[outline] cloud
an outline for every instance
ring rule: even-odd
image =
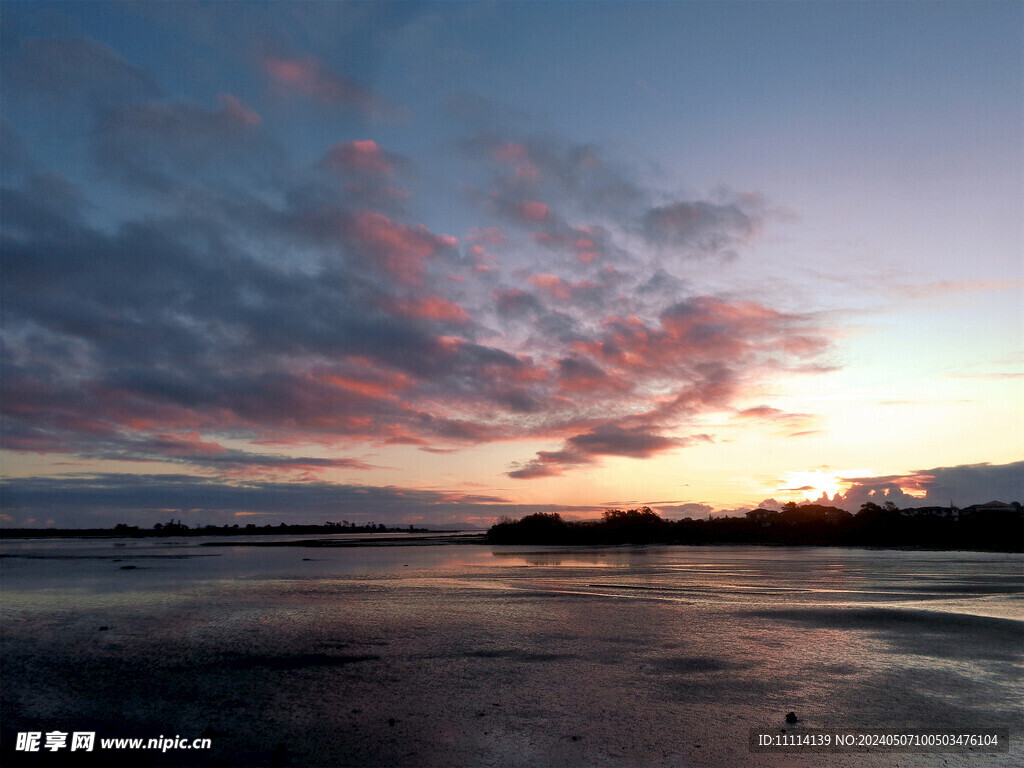
[[[72,37],[68,38],[33,38],[22,41],[9,55],[13,60],[4,81],[23,91],[53,99],[69,100],[85,98],[90,106],[97,107],[122,102],[159,96],[160,89],[152,77],[131,64],[109,47],[89,38]]]
[[[318,58],[311,56],[296,58],[267,54],[263,60],[264,70],[278,91],[285,94],[297,94],[326,106],[347,108],[367,116],[394,117],[400,112],[383,97],[366,88],[349,77],[333,72]]]
[[[806,429],[818,421],[817,415],[806,413],[790,413],[771,407],[762,405],[741,410],[734,415],[733,419],[742,422],[750,424],[769,424],[780,428],[780,434],[786,434],[790,437],[802,437],[820,433],[820,430]],[[794,433],[790,430],[799,430]]]
[[[2,232],[4,416],[5,449],[101,460],[170,463],[227,483],[367,470],[357,448],[406,444],[430,451],[508,440],[545,442],[559,447],[513,465],[511,477],[548,477],[616,457],[649,458],[707,438],[691,434],[686,421],[695,413],[732,408],[749,383],[793,365],[813,363],[828,347],[828,336],[815,316],[781,313],[762,303],[694,294],[678,273],[681,264],[630,251],[645,213],[666,204],[599,148],[548,136],[512,136],[513,124],[478,132],[461,146],[485,203],[460,238],[434,231],[414,211],[429,207],[408,196],[397,206],[395,179],[414,168],[413,161],[384,149],[372,132],[336,136],[317,161],[293,162],[274,123],[241,98],[225,91],[212,105],[168,100],[142,88],[137,99],[105,103],[91,130],[92,158],[106,185],[84,187],[34,164],[4,179]],[[378,110],[378,98],[314,59],[268,56],[263,66],[279,90],[359,112]],[[758,204],[738,198],[704,205],[704,230],[753,235]]]
[[[711,505],[695,502],[681,504],[662,504],[652,505],[661,516],[667,519],[679,519],[695,517],[699,519],[704,519],[715,510]]]
[[[341,175],[364,179],[390,179],[398,170],[410,167],[410,161],[402,156],[382,150],[372,138],[338,143],[329,148],[320,162],[321,167]]]
[[[1021,288],[1021,280],[1003,280],[999,281],[983,280],[942,280],[916,285],[893,286],[888,290],[902,298],[920,299],[959,293],[976,292],[986,292]]]
[[[533,241],[548,248],[566,250],[573,253],[582,264],[587,265],[599,259],[605,259],[615,255],[617,250],[611,242],[611,238],[607,229],[599,225],[586,225],[579,228],[567,228],[562,231],[540,231],[532,234]]]
[[[341,225],[345,234],[362,250],[366,252],[371,262],[403,284],[422,284],[424,269],[423,260],[432,256],[442,249],[453,248],[457,242],[452,236],[435,235],[427,230],[423,225],[409,226],[394,222],[385,215],[374,211],[361,211],[347,218]]]
[[[567,443],[577,450],[588,455],[611,456],[623,456],[635,458],[646,458],[661,452],[675,448],[684,444],[683,440],[654,433],[642,427],[626,428],[616,425],[604,425],[585,434],[577,435],[569,439]]]
[[[691,252],[712,254],[726,251],[754,236],[760,230],[762,205],[758,197],[748,196],[730,203],[718,204],[706,201],[680,201],[652,208],[645,213],[641,222],[641,231],[648,240],[660,245],[684,248]]]
[[[396,299],[393,305],[397,313],[409,317],[428,319],[460,325],[468,323],[471,319],[468,313],[458,304],[435,295],[405,299]]]
[[[98,118],[94,133],[94,155],[103,169],[119,173],[134,183],[166,193],[186,181],[190,186],[200,182],[222,187],[224,180],[244,178],[249,182],[256,177],[268,182],[270,170],[280,163],[280,150],[260,129],[261,117],[234,96],[223,93],[219,98],[219,109],[209,109],[198,104],[149,101],[122,105],[107,110]]]
[[[516,517],[542,511],[578,511],[592,515],[597,511],[589,507],[517,505],[500,496],[451,490],[427,490],[397,486],[374,486],[311,481],[293,482],[270,480],[222,482],[218,479],[169,474],[106,474],[17,478],[0,481],[0,490],[5,500],[5,526],[26,525],[29,519],[53,519],[55,526],[82,527],[111,527],[118,522],[131,522],[146,527],[173,517],[191,525],[247,523],[314,523],[345,520],[359,523],[374,522],[390,525],[445,525],[470,521],[486,527],[504,516]]]
[[[653,428],[642,425],[629,427],[611,423],[600,425],[585,433],[575,435],[567,439],[561,451],[538,451],[534,460],[516,465],[506,474],[513,479],[534,479],[562,475],[566,470],[577,466],[595,464],[599,457],[616,456],[643,459],[690,444],[693,440],[660,434]]]
[[[961,507],[995,500],[1007,502],[1024,500],[1024,461],[1000,465],[985,463],[918,470],[902,475],[844,478],[842,482],[849,485],[848,491],[836,499],[854,511],[867,502],[881,503],[891,501],[902,507],[929,506],[947,506],[951,503]]]
[[[38,168],[36,162],[32,156],[24,139],[6,120],[0,119],[0,165],[3,169],[4,178],[10,183],[23,180],[24,176],[38,174]]]

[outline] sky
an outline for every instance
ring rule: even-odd
[[[3,3],[0,60],[1,292],[2,525],[82,527],[181,521],[189,525],[340,521],[394,525],[479,525],[543,510],[582,520],[611,507],[651,506],[670,519],[826,499],[853,512],[866,500],[912,506],[1024,500],[1024,4],[1017,2],[633,2],[23,3]]]

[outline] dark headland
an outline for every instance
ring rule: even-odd
[[[828,505],[789,503],[781,511],[755,509],[740,517],[719,517],[704,519],[665,520],[648,507],[626,510],[608,509],[599,521],[566,521],[557,513],[537,513],[515,521],[505,520],[492,527],[486,535],[489,544],[605,545],[609,544],[754,545],[913,548],[1024,552],[1024,514],[1020,503],[991,502],[961,509],[937,507],[899,509],[893,504],[864,504],[856,515]]]

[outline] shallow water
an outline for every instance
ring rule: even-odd
[[[744,547],[617,547],[582,549],[465,545],[323,548],[203,546],[203,539],[4,541],[2,549],[3,729],[5,758],[16,730],[93,730],[110,736],[213,735],[210,753],[132,754],[136,765],[664,765],[980,765],[1023,765],[1024,665],[1024,557],[1009,554]],[[750,754],[749,731],[780,732],[790,710],[802,721],[788,728],[937,728],[976,732],[1010,729],[1009,753]]]

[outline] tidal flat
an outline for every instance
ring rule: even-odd
[[[2,542],[2,748],[4,765],[74,765],[101,758],[104,765],[271,766],[1017,766],[1024,762],[1024,556],[1016,554],[815,548],[630,546],[571,549],[466,544],[330,548],[231,546],[205,547],[194,539],[8,541]],[[818,728],[1009,732],[1007,751],[794,753],[750,752],[750,733],[797,733]],[[99,737],[209,737],[210,750],[27,753],[14,750],[17,732],[94,731]]]

